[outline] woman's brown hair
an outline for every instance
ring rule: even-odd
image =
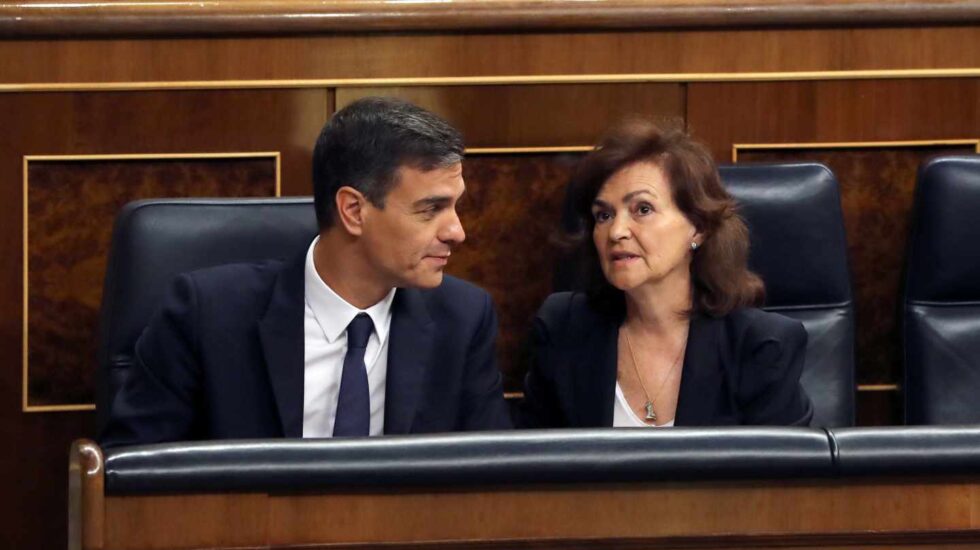
[[[761,305],[764,298],[764,286],[760,278],[747,268],[749,241],[747,227],[736,211],[736,203],[723,186],[715,164],[706,148],[692,139],[683,129],[674,124],[658,124],[644,119],[629,119],[614,127],[579,165],[570,183],[568,199],[574,209],[578,230],[569,232],[565,241],[576,245],[585,273],[587,291],[598,306],[620,308],[624,302],[623,293],[608,283],[601,269],[592,237],[595,222],[592,211],[593,202],[604,184],[614,173],[633,163],[647,161],[655,163],[663,170],[671,187],[673,200],[679,209],[703,237],[703,242],[693,254],[691,269],[693,296],[691,313],[720,317],[738,308]]]

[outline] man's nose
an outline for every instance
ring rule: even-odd
[[[453,211],[450,218],[447,222],[441,229],[439,239],[444,242],[457,244],[465,241],[466,236],[460,219],[457,213]]]

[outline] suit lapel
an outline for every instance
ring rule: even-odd
[[[396,293],[393,308],[388,356],[388,361],[385,396],[385,411],[384,434],[404,434],[410,432],[433,352],[434,326],[419,290],[399,288]]]
[[[725,396],[719,395],[725,382],[725,375],[720,352],[722,320],[708,317],[696,316],[690,320],[690,330],[685,352],[685,356],[675,418],[675,426],[686,426],[711,425],[715,422],[719,400]]]
[[[296,438],[302,437],[304,382],[304,347],[305,253],[283,266],[277,278],[266,314],[259,322],[260,339],[283,431],[285,437]]]
[[[618,328],[622,321],[614,316],[597,314],[595,319],[585,325],[589,331],[583,347],[568,346],[576,356],[571,358],[577,372],[575,393],[576,397],[572,404],[578,417],[575,427],[611,427],[613,422],[613,409],[617,368],[617,360]]]

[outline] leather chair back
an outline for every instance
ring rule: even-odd
[[[801,321],[808,332],[808,345],[802,383],[815,407],[812,425],[830,427],[853,426],[855,410],[854,383],[854,311],[840,198],[836,179],[828,168],[819,164],[769,164],[721,166],[719,170],[724,183],[739,204],[740,212],[750,230],[750,268],[761,276],[766,285],[767,299],[764,308]],[[575,260],[563,259],[556,268],[554,284],[556,290],[569,290],[585,288]],[[562,219],[563,230],[575,231],[579,224],[570,200],[566,199]]]
[[[132,202],[122,209],[115,222],[103,293],[97,384],[97,413],[99,430],[103,426],[113,397],[123,382],[131,364],[134,344],[156,309],[170,280],[179,273],[227,263],[254,261],[275,258],[286,259],[303,252],[317,233],[317,225],[311,198],[249,199],[158,199]]]
[[[903,319],[905,420],[907,424],[955,424],[980,423],[980,278],[980,155],[938,158],[921,166],[918,176],[907,260]]]
[[[802,383],[816,408],[812,425],[832,427],[853,426],[855,413],[855,318],[844,226],[837,181],[831,171],[822,164],[722,165],[720,172],[723,182],[739,204],[740,212],[750,230],[750,268],[761,276],[766,285],[766,309],[801,321],[808,334],[808,344]]]

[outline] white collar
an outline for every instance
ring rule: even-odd
[[[305,301],[311,309],[328,342],[332,343],[345,333],[347,327],[356,315],[364,312],[371,318],[380,343],[384,343],[388,335],[392,313],[391,307],[397,289],[393,288],[382,300],[364,310],[357,308],[342,298],[322,280],[315,268],[313,253],[319,239],[318,235],[312,242],[307,252],[305,264]]]

